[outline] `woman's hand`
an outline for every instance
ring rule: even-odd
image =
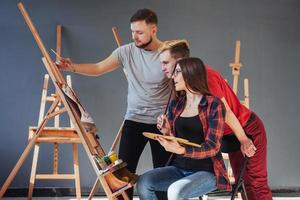
[[[158,136],[157,135],[157,139],[160,144],[164,147],[166,151],[173,153],[179,154],[180,155],[185,154],[185,148],[179,144],[176,140],[168,140],[162,137]]]
[[[55,64],[59,69],[59,70],[64,71],[73,71],[73,72],[75,71],[73,67],[73,64],[70,58],[60,58],[60,60],[56,61]]]
[[[171,130],[169,122],[166,116],[167,115],[160,115],[157,119],[157,127],[160,131],[162,133],[165,135],[170,135],[170,132]]]

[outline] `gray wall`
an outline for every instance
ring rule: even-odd
[[[300,97],[298,85],[300,70],[299,66],[300,48],[300,0],[294,0],[229,0],[225,1],[197,0],[182,1],[178,0],[152,1],[141,0],[119,1],[114,0],[108,1],[53,0],[49,1],[33,0],[24,0],[25,5],[41,35],[47,49],[55,48],[56,33],[55,28],[57,24],[63,24],[63,56],[70,57],[77,62],[94,62],[106,57],[117,47],[111,31],[112,26],[117,26],[124,43],[130,42],[129,18],[139,8],[147,7],[155,10],[159,17],[159,39],[187,38],[190,42],[193,56],[199,56],[207,63],[217,69],[231,82],[231,70],[228,66],[233,60],[235,40],[241,39],[242,78],[250,78],[250,99],[251,107],[264,121],[268,136],[268,163],[269,181],[272,188],[300,188],[299,130],[300,130],[298,101]],[[27,143],[28,126],[37,124],[43,76],[45,70],[41,61],[41,54],[17,7],[15,0],[0,0],[0,68],[0,128],[0,184],[2,184],[24,149]],[[95,78],[73,75],[72,78],[74,87],[82,102],[93,116],[100,131],[101,142],[107,151],[122,121],[126,106],[126,81],[121,69],[109,74]],[[80,148],[80,169],[82,186],[91,188],[95,176],[82,148]],[[41,150],[38,171],[46,172],[52,167],[52,146],[44,145]],[[32,157],[30,155],[11,186],[18,187],[27,187]],[[60,172],[67,172],[71,170],[71,147],[66,145],[60,149],[63,159],[60,163]],[[139,164],[139,173],[151,168],[148,147]],[[68,181],[48,182],[38,182],[39,186],[73,187],[73,183]]]

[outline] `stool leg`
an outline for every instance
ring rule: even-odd
[[[80,178],[79,172],[78,157],[78,145],[76,144],[72,144],[73,152],[74,171],[75,177],[75,183],[76,193],[76,197],[78,200],[81,199],[81,195]]]
[[[240,188],[240,182],[236,183],[235,185],[232,193],[231,200],[234,200],[237,193],[238,193],[238,189]]]
[[[31,171],[29,187],[28,194],[28,199],[30,200],[32,199],[34,184],[35,184],[36,172],[38,159],[40,144],[36,143],[34,149],[33,159],[32,163],[32,167]]]
[[[232,193],[231,200],[234,200],[234,198],[238,191],[241,186],[244,186],[244,181],[243,183],[242,177],[246,168],[247,163],[249,159],[248,157],[245,157],[241,168],[239,172],[238,179],[237,178],[236,183]],[[246,190],[244,190],[244,193],[246,193]]]
[[[242,186],[242,188],[245,199],[246,200],[248,200],[248,198],[246,190],[244,183],[243,181]]]

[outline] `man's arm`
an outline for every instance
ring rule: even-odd
[[[230,108],[225,98],[224,97],[220,100],[224,103],[226,110],[225,121],[232,130],[240,142],[241,144],[241,150],[243,154],[249,157],[251,157],[255,154],[256,148],[253,143],[252,140],[247,137],[243,128],[239,121],[235,115]]]
[[[93,63],[83,64],[74,63],[69,59],[63,59],[56,63],[57,66],[62,70],[71,71],[75,73],[81,74],[89,76],[99,76],[106,73],[110,72],[116,69],[120,66],[120,64],[117,58],[117,57],[112,54],[110,56],[103,60],[97,63]]]

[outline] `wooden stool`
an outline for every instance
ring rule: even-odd
[[[59,127],[59,115],[56,115],[54,121],[54,127],[45,127],[37,139],[35,143],[32,165],[30,180],[28,195],[28,199],[32,199],[33,190],[34,186],[36,180],[75,180],[76,196],[77,200],[81,198],[80,180],[79,172],[78,157],[78,145],[81,141],[72,124],[70,122],[70,127]],[[40,145],[42,143],[49,143],[53,144],[54,148],[53,155],[53,172],[49,174],[37,174],[37,168]],[[73,164],[74,170],[74,174],[59,174],[58,171],[59,150],[58,148],[59,144],[72,144]],[[49,76],[47,73],[45,76],[43,89],[42,94],[40,110],[39,117],[39,125],[44,117],[45,106],[47,102],[54,102],[56,94],[52,94],[51,96],[47,96],[48,84]],[[34,136],[37,129],[37,127],[29,127],[29,140]],[[67,76],[67,81],[70,86],[71,84],[71,80],[70,76]],[[57,106],[57,110],[59,109]]]

